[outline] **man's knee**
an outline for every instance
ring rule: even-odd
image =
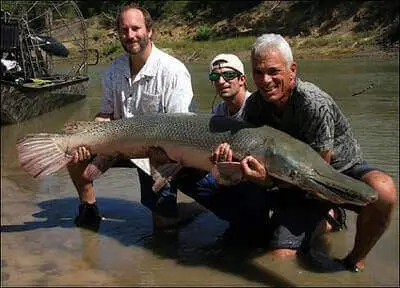
[[[375,170],[364,175],[361,180],[376,190],[378,194],[378,199],[375,204],[375,205],[379,206],[384,209],[393,209],[397,202],[397,195],[396,186],[392,178],[392,177],[381,171]]]
[[[279,258],[280,259],[285,259],[293,257],[296,255],[297,251],[296,249],[275,249],[271,251],[271,254],[275,257]]]

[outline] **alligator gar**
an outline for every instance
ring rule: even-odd
[[[334,203],[345,204],[365,205],[377,199],[376,191],[363,182],[344,175],[325,162],[320,155],[308,145],[283,132],[268,126],[254,127],[251,124],[221,116],[216,116],[186,113],[188,114],[155,114],[106,122],[78,122],[67,125],[66,132],[55,134],[43,133],[29,134],[17,140],[16,146],[21,167],[31,175],[35,177],[48,175],[57,171],[72,161],[72,155],[80,146],[84,146],[94,155],[98,154],[108,156],[122,155],[129,158],[142,158],[149,157],[149,152],[153,147],[161,150],[171,161],[180,167],[192,167],[207,171],[218,170],[222,179],[231,179],[232,183],[242,176],[225,175],[233,171],[225,168],[232,163],[232,167],[239,167],[235,171],[240,171],[240,166],[231,162],[213,163],[210,158],[212,150],[219,144],[227,141],[232,149],[234,161],[239,161],[249,154],[265,165],[269,175],[281,181],[289,183],[309,192],[318,197]],[[176,169],[168,176],[172,176],[180,169]],[[165,172],[162,176],[169,174]]]

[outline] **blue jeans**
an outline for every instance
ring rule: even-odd
[[[146,207],[160,215],[165,217],[172,218],[178,216],[177,201],[177,186],[175,181],[170,181],[172,182],[166,184],[161,190],[156,193],[152,190],[152,186],[154,182],[151,176],[148,175],[139,168],[136,167],[130,160],[125,158],[120,158],[112,167],[122,167],[137,168],[140,185],[141,199],[141,203]]]
[[[258,229],[266,224],[269,216],[266,198],[267,194],[265,189],[251,182],[242,182],[236,185],[230,186],[219,185],[216,180],[210,173],[206,174],[195,169],[185,168],[177,179],[178,187],[181,192],[192,198],[212,212],[219,218],[229,222],[231,224],[241,226],[247,229]]]
[[[152,190],[152,186],[154,182],[151,176],[148,175],[140,169],[137,169],[139,178],[141,195],[141,203],[152,211],[164,217],[173,218],[178,216],[177,201],[177,186],[175,181],[170,181],[172,182],[166,184],[161,190],[156,193]]]

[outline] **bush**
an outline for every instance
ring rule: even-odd
[[[92,37],[95,42],[96,40],[96,42],[100,39],[101,39],[103,35],[100,31],[95,31],[97,32],[94,32]]]
[[[196,35],[193,38],[193,40],[198,41],[206,41],[212,38],[212,35],[213,31],[209,26],[205,25],[202,25],[198,27]]]
[[[116,42],[109,44],[104,47],[102,53],[104,56],[108,56],[114,53],[120,49],[120,44],[119,42]]]

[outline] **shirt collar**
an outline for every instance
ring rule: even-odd
[[[156,67],[158,63],[157,59],[158,59],[157,55],[159,54],[159,49],[152,42],[152,48],[149,56],[144,65],[140,70],[137,76],[135,77],[153,77],[155,76],[157,71]],[[130,61],[128,52],[123,56],[125,56],[125,60],[127,64],[128,65],[124,65],[124,74],[127,79],[131,78],[130,64],[129,66]]]
[[[139,72],[140,75],[142,75],[150,77],[154,77],[156,74],[157,70],[156,68],[158,63],[157,62],[158,58],[157,55],[159,54],[159,50],[153,43],[152,46],[151,52],[147,60],[144,65]]]

